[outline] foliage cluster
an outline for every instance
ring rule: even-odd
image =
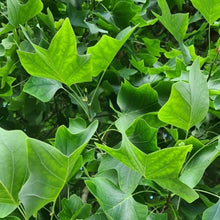
[[[218,220],[220,215],[220,138],[220,72],[219,59],[220,7],[219,0],[55,0],[2,0],[0,4],[0,166],[0,218],[7,220],[50,219],[71,220],[76,219],[99,220],[160,220],[173,219],[196,220]]]

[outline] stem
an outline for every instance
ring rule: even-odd
[[[185,139],[187,139],[189,131],[188,129],[186,132]]]
[[[68,182],[67,184],[67,199],[69,199],[70,195],[70,190]]]
[[[88,198],[89,192],[88,188],[87,187],[86,185],[83,190],[83,192],[81,198],[84,203],[86,203]]]
[[[214,58],[211,64],[211,65],[208,76],[207,81],[208,82],[211,77],[212,70],[215,63],[218,57],[219,53],[219,51],[217,51],[217,53]]]
[[[195,190],[195,191],[202,192],[213,196],[218,198],[219,200],[220,198],[220,196],[219,196],[215,194],[204,190],[196,189]]]
[[[163,213],[169,206],[169,205],[171,198],[171,192],[169,191],[166,201],[165,205],[164,205],[162,210],[161,213]]]
[[[63,90],[69,94],[73,99],[74,97],[74,99],[81,107],[84,111],[86,115],[90,122],[90,116],[87,109],[86,108],[80,97],[78,95],[73,89],[69,87],[69,88],[71,91],[71,92],[67,90],[67,89],[63,87]]]
[[[90,102],[89,101],[88,106],[91,106],[96,94],[98,89],[105,74],[106,70],[104,70],[102,74],[96,87]]]
[[[51,215],[50,220],[53,220],[53,217],[55,213],[55,206],[56,202],[54,200],[52,208],[52,212],[49,214]]]
[[[209,23],[208,32],[208,39],[209,43],[208,41],[209,45],[209,51],[211,48],[211,27]]]
[[[183,57],[186,65],[187,64],[188,66],[189,62],[190,64],[191,58],[188,48],[184,45],[183,41],[179,41],[178,43],[179,43],[180,48],[183,55]]]
[[[23,209],[21,206],[19,206],[17,207],[19,211],[25,220],[28,220],[28,218],[27,218]]]
[[[180,206],[181,198],[179,197],[177,205],[177,211],[178,211]]]

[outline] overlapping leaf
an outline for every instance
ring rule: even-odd
[[[3,217],[7,216],[11,212],[16,208],[19,204],[18,194],[22,186],[26,180],[28,174],[27,165],[27,157],[25,139],[26,141],[26,136],[23,132],[19,131],[7,131],[0,128],[0,171],[1,169],[0,176],[0,216]]]
[[[58,90],[63,87],[61,83],[51,79],[38,77],[30,77],[30,79],[28,81],[25,85],[23,91],[37,98],[43,102],[47,102],[51,100],[55,94],[57,90]]]
[[[160,120],[167,123],[183,129],[188,130],[193,126],[198,123],[202,121],[205,117],[208,111],[209,105],[209,97],[207,83],[205,79],[200,70],[199,63],[199,59],[196,59],[191,67],[189,75],[189,83],[183,82],[181,81],[173,84],[171,93],[170,97],[168,101],[160,110],[158,115]]]
[[[196,0],[191,0],[192,3],[195,8],[202,13],[202,14],[211,26],[219,17],[220,19],[220,15],[219,13],[220,9],[220,5],[218,0],[202,0],[204,1]]]
[[[192,148],[191,146],[176,147],[160,150],[153,153],[147,155],[134,146],[128,139],[124,134],[121,146],[119,149],[113,149],[108,147],[104,145],[96,144],[97,146],[105,151],[127,166],[139,173],[147,179],[153,180],[163,187],[168,189],[186,200],[186,201],[191,202],[198,198],[198,194],[193,190],[178,179],[178,176],[184,162],[187,154]]]
[[[128,81],[125,81],[121,86],[117,99],[117,103],[121,109],[122,113],[119,118],[116,122],[116,126],[120,131],[124,131],[128,129],[128,128],[136,118],[148,112],[154,111],[159,109],[158,98],[157,92],[152,88],[151,88],[150,84],[145,84],[137,88],[132,86]]]
[[[216,157],[220,156],[220,148],[219,150],[216,146],[218,145],[216,143],[203,147],[203,149],[202,150],[198,150],[192,158],[187,164],[182,173],[180,177],[180,180],[190,187],[194,187],[198,184],[202,177],[206,169],[216,158]]]
[[[19,24],[23,24],[30,19],[37,15],[43,9],[43,5],[41,1],[42,0],[28,0],[26,4],[20,4],[18,0],[7,0],[7,5],[9,22],[14,26],[18,26]]]
[[[188,27],[188,14],[180,14],[182,13],[176,14],[171,14],[167,3],[166,0],[158,0],[158,3],[162,11],[162,16],[157,15],[159,14],[154,13],[154,14],[159,20],[168,30],[176,39],[179,42],[183,41],[184,37]]]
[[[132,194],[138,185],[141,177],[141,175],[132,170],[121,163],[117,161],[113,158],[109,156],[103,158],[97,175],[86,182],[86,184],[90,191],[97,199],[103,210],[108,217],[112,219],[117,219],[121,220],[126,219],[131,220],[136,219],[145,220],[148,212],[148,208],[144,205],[137,202],[133,199]],[[116,170],[118,175],[115,182],[115,177],[112,177],[111,172],[112,169]]]
[[[80,154],[85,147],[88,140],[91,136],[91,135],[80,145],[77,146],[79,147],[72,150],[74,151],[66,156],[56,148],[43,142],[33,139],[28,138],[27,144],[29,163],[30,176],[29,178],[23,187],[19,195],[21,200],[23,204],[28,217],[29,217],[36,212],[45,205],[50,202],[55,202],[59,194],[67,182],[79,169],[82,165],[82,159]],[[63,139],[67,141],[59,142],[59,144],[65,144],[71,142],[69,135],[63,135]],[[94,133],[97,128],[97,120],[90,125],[92,126],[90,131]],[[59,148],[64,148],[67,146],[61,147]]]
[[[91,57],[93,69],[93,76],[96,76],[101,72],[107,69],[107,68],[110,64],[118,52],[119,50],[127,40],[135,29],[135,28],[128,27],[122,31],[117,35],[115,39],[106,35],[103,35],[96,45],[93,46],[88,48],[87,53],[92,55]]]
[[[62,201],[62,210],[58,215],[59,219],[62,220],[66,220],[83,219],[88,218],[90,214],[91,210],[91,205],[82,202],[82,201],[78,196],[74,195],[72,195],[69,199],[65,199],[65,197]]]
[[[30,75],[41,77],[49,78],[64,83],[69,86],[75,83],[91,81],[92,77],[92,67],[90,57],[90,55],[78,55],[76,45],[76,38],[68,18],[66,19],[63,24],[60,30],[56,34],[47,50],[38,46],[34,44],[33,45],[35,49],[35,53],[30,53],[22,51],[18,51],[18,53],[21,63],[26,70]]]

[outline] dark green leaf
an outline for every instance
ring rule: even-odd
[[[23,91],[37,98],[43,102],[47,102],[51,100],[57,91],[58,90],[63,87],[61,83],[51,79],[38,77],[30,77],[30,78],[26,84],[25,85]]]
[[[62,220],[66,220],[83,219],[88,218],[90,214],[91,210],[91,205],[83,203],[81,199],[77,196],[76,195],[72,195],[69,199],[65,199],[65,197],[62,201],[62,210],[58,215],[59,219]]]
[[[218,220],[220,215],[220,199],[216,204],[212,206],[205,210],[204,214],[203,212],[202,220]]]
[[[191,187],[195,187],[199,182],[203,175],[206,169],[215,159],[217,157],[220,155],[220,149],[218,149],[216,148],[217,144],[215,142],[214,144],[206,146],[197,151],[192,157],[189,161],[184,168],[180,178],[180,180],[186,184]]]

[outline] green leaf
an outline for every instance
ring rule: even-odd
[[[220,199],[216,204],[212,206],[205,210],[204,214],[203,212],[202,220],[218,220],[220,215]]]
[[[83,146],[85,147],[87,143],[96,131],[98,125],[98,121],[94,121],[93,123],[83,130],[77,133],[71,133],[71,129],[70,129],[67,128],[63,125],[59,127],[56,133],[55,143],[55,147],[59,149],[64,155],[68,156],[72,154],[75,150],[81,146]]]
[[[96,45],[93,46],[88,48],[87,53],[92,55],[91,57],[93,69],[93,76],[96,76],[101,72],[107,69],[110,64],[120,49],[124,44],[133,32],[135,30],[135,26],[134,28],[128,27],[120,32],[116,37],[115,39],[106,35],[103,35]]]
[[[90,81],[92,80],[92,68],[90,60],[90,55],[78,55],[76,45],[76,38],[71,26],[69,19],[66,19],[63,24],[60,30],[56,34],[53,39],[50,45],[48,50],[40,47],[32,43],[35,49],[35,53],[30,53],[22,51],[17,52],[22,65],[29,74],[34,76],[43,77],[49,78],[64,83],[69,86],[75,83]]]
[[[0,97],[4,97],[11,96],[13,94],[12,83],[17,79],[13,77],[8,77],[5,79],[2,78],[2,85],[3,85],[0,89]],[[1,81],[1,76],[0,79]]]
[[[202,0],[204,1],[196,0],[191,0],[191,1],[193,5],[197,10],[201,12],[201,13],[205,18],[209,24],[210,25],[211,25],[217,20],[220,18],[220,14],[219,13],[220,9],[220,5],[218,0]]]
[[[187,146],[179,147],[174,147],[161,150],[151,153],[147,155],[135,147],[128,139],[124,134],[123,136],[122,143],[120,149],[113,149],[108,147],[104,145],[96,144],[98,148],[100,148],[108,153],[127,166],[139,173],[147,179],[153,180],[160,185],[165,188],[175,193],[184,199],[188,202],[191,202],[198,198],[198,194],[193,190],[178,179],[179,174],[186,157],[187,153],[192,149],[191,145]]]
[[[76,149],[68,156],[65,155],[58,150],[54,147],[43,142],[33,139],[28,139],[27,144],[29,164],[30,176],[25,184],[22,189],[19,196],[23,204],[28,217],[37,212],[41,208],[45,205],[50,202],[55,202],[60,193],[65,185],[72,176],[79,170],[82,165],[82,158],[80,155],[83,150],[86,146],[87,139],[84,140],[84,143]],[[93,122],[93,127],[97,128],[97,122]],[[68,142],[68,137],[63,137]],[[65,142],[65,140],[62,141]]]
[[[128,81],[124,81],[126,82],[121,85],[121,87],[117,97],[117,103],[120,108],[122,112],[122,114],[116,122],[116,126],[120,131],[124,131],[128,129],[128,128],[136,118],[147,113],[148,112],[154,111],[159,109],[158,98],[157,92],[152,88],[151,88],[150,84],[145,84],[137,88],[132,86]]]
[[[157,214],[151,213],[147,218],[147,220],[167,220],[167,213]]]
[[[123,219],[132,220],[134,219],[145,220],[148,212],[148,208],[144,205],[137,202],[133,199],[131,192],[123,192],[119,186],[114,184],[114,183],[106,178],[102,177],[96,177],[94,178],[90,178],[92,179],[86,181],[86,184],[91,193],[96,197],[103,210],[110,219],[114,219],[123,220]],[[127,178],[125,174],[124,176],[124,180],[123,182],[125,183]],[[132,178],[132,176],[129,177]]]
[[[3,204],[5,203],[1,204],[0,205],[0,218],[4,218],[4,220],[6,216],[7,216],[11,213],[16,209],[16,206],[15,205],[7,204]]]
[[[133,170],[126,166],[125,165],[109,155],[105,155],[105,157],[103,157],[101,163],[99,167],[97,176],[101,176],[99,174],[106,171],[114,169],[117,172],[118,176],[118,183],[120,187],[121,190],[126,193],[131,193],[135,190],[139,183],[141,178],[141,175]]]
[[[167,124],[159,120],[158,116],[158,112],[152,112],[148,113],[142,116],[141,118],[145,120],[149,126],[150,125],[152,127],[157,128],[166,126]]]
[[[202,177],[206,169],[220,154],[220,149],[216,149],[217,143],[215,143],[204,147],[196,152],[189,161],[184,168],[182,173],[180,177],[180,180],[190,187],[194,187],[198,184]]]
[[[183,129],[188,130],[193,126],[202,121],[205,117],[208,111],[209,105],[209,97],[207,83],[205,79],[200,70],[199,63],[199,59],[196,59],[191,67],[189,75],[189,83],[183,82],[181,81],[173,84],[171,93],[170,97],[168,101],[160,110],[158,114],[159,119],[162,121],[175,126]]]
[[[30,78],[25,85],[23,89],[23,91],[37,98],[43,102],[47,102],[51,100],[57,91],[58,90],[63,87],[61,83],[51,79],[38,77],[30,77]]]
[[[27,178],[28,173],[27,166],[27,157],[25,141],[26,140],[26,136],[23,132],[19,131],[7,131],[0,128],[0,162],[1,160],[0,167],[0,212],[0,217],[4,217],[11,213],[19,204],[18,194],[22,186],[25,182]]]
[[[126,134],[128,137],[131,143],[133,144],[142,151],[146,153],[150,153],[159,150],[159,147],[157,147],[157,129],[153,128],[148,125],[144,119],[138,118],[128,129],[126,132]]]
[[[81,199],[77,196],[76,195],[72,195],[69,199],[64,198],[62,201],[62,210],[58,215],[59,219],[62,220],[66,220],[83,219],[88,218],[90,214],[91,210],[91,205],[83,203]]]
[[[148,52],[153,55],[155,56],[159,56],[160,58],[160,53],[163,52],[167,51],[163,49],[160,46],[160,40],[157,39],[143,38],[142,39],[146,47]]]
[[[29,164],[30,176],[20,192],[19,196],[24,206],[27,216],[29,217],[35,213],[41,208],[45,205],[50,202],[55,202],[59,194],[63,188],[67,181],[70,175],[73,175],[72,171],[77,167],[79,169],[82,164],[79,159],[79,156],[84,146],[82,148],[78,148],[69,158],[64,155],[57,149],[43,142],[33,139],[28,139],[27,142],[28,156]]]
[[[125,1],[116,1],[116,3],[113,8],[112,11],[113,18],[117,26],[123,28],[127,27],[129,24],[129,22],[134,16],[138,10],[138,7],[134,7],[136,6],[133,1],[129,0]]]
[[[7,0],[8,17],[10,24],[11,24],[16,27],[20,24],[23,24],[38,14],[43,9],[43,5],[41,1],[42,0],[27,0],[29,1],[25,4],[20,4],[18,0]]]
[[[160,16],[157,14],[153,12],[153,13],[158,19],[167,29],[175,38],[178,42],[184,41],[183,40],[185,35],[188,27],[188,14],[184,14],[180,13],[176,14],[171,14],[167,3],[166,0],[159,0],[157,1],[162,11],[162,16]]]
[[[220,110],[220,95],[216,96],[215,101],[214,99],[214,104],[215,110]]]

